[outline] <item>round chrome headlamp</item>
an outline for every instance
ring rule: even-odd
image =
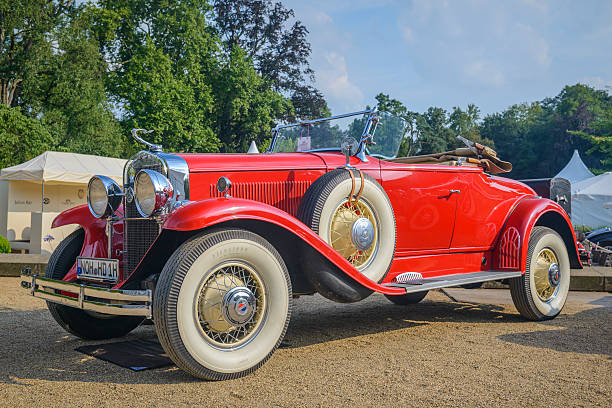
[[[143,217],[147,217],[158,214],[166,204],[169,198],[173,197],[173,189],[171,184],[165,176],[153,170],[144,169],[139,171],[134,180],[134,196],[136,206],[139,212]]]
[[[122,191],[119,185],[109,177],[100,175],[95,175],[90,180],[88,184],[87,195],[87,203],[90,211],[96,218],[104,218],[113,214],[117,209],[121,203]]]

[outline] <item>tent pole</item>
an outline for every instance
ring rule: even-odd
[[[44,211],[44,181],[42,181],[42,189],[41,206],[41,215]]]

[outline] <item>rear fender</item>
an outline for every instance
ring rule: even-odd
[[[236,198],[213,198],[187,204],[169,215],[162,225],[163,231],[140,264],[128,279],[129,283],[123,284],[124,288],[131,287],[152,271],[160,272],[164,262],[158,262],[163,257],[169,256],[182,242],[205,230],[228,226],[248,229],[260,234],[274,244],[287,239],[295,244],[292,250],[286,251],[283,257],[287,263],[297,262],[299,245],[305,245],[312,249],[311,253],[327,262],[331,263],[340,274],[341,278],[347,277],[370,290],[392,295],[405,294],[403,289],[382,286],[365,277],[307,226],[289,214],[274,207],[260,202]],[[161,257],[157,249],[164,253]]]
[[[66,210],[60,214],[52,221],[52,228],[54,228],[66,225],[77,224],[83,228],[85,235],[82,249],[79,256],[89,257],[104,258],[108,256],[107,251],[108,240],[106,233],[106,220],[97,218],[92,215],[87,205],[83,205]],[[71,282],[76,280],[76,262],[62,280],[64,281]]]
[[[579,258],[576,239],[571,222],[566,213],[558,204],[548,199],[533,197],[529,197],[521,200],[508,217],[497,240],[493,254],[493,270],[520,270],[525,273],[529,238],[534,226],[545,226],[554,230],[561,236],[566,246],[570,260],[571,269],[583,269]]]

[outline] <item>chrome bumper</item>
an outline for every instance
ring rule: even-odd
[[[113,315],[140,316],[152,318],[152,290],[126,290],[101,288],[51,279],[33,274],[27,268],[21,272],[21,286],[29,291],[32,296],[56,303],[84,310]],[[76,297],[70,296],[68,294],[76,295]],[[63,294],[55,291],[63,291]]]

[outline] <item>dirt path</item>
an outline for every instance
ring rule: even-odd
[[[79,345],[95,343],[81,341],[63,331],[51,318],[42,301],[25,296],[18,287],[18,278],[0,278],[0,406],[123,407],[148,406],[341,406],[345,405],[360,406],[612,406],[612,295],[602,293],[582,295],[573,293],[562,315],[550,322],[536,323],[523,321],[508,300],[506,291],[453,289],[448,292],[460,302],[453,302],[441,292],[430,293],[421,304],[410,307],[395,306],[381,296],[374,295],[362,302],[349,305],[336,304],[318,296],[296,299],[291,326],[285,339],[289,347],[278,350],[268,363],[254,374],[241,379],[223,382],[199,382],[175,368],[133,372],[73,351]],[[155,331],[151,325],[137,328],[128,338],[155,338]]]

